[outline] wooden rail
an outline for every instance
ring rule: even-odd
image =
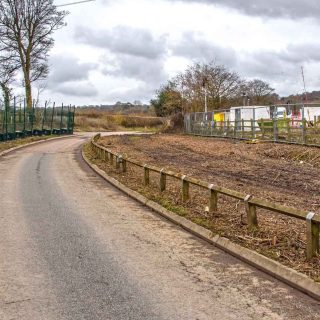
[[[298,219],[306,221],[307,247],[306,254],[308,261],[320,253],[319,237],[320,225],[320,215],[315,213],[281,205],[268,201],[256,198],[250,195],[218,186],[213,184],[165,169],[141,163],[135,160],[127,158],[104,147],[99,145],[97,142],[100,137],[100,133],[91,139],[91,146],[93,150],[100,159],[109,162],[114,166],[114,158],[116,168],[126,173],[128,163],[142,168],[144,173],[144,185],[150,185],[150,171],[159,173],[159,190],[163,192],[166,188],[166,176],[181,180],[182,201],[185,202],[189,199],[189,188],[190,184],[206,189],[208,192],[208,206],[210,212],[216,212],[218,208],[218,198],[219,194],[243,201],[247,216],[248,228],[251,230],[258,228],[257,208],[264,209]]]

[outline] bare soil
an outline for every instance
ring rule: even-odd
[[[220,139],[178,135],[159,134],[150,136],[120,136],[104,137],[100,139],[99,143],[130,158],[159,167],[163,167],[231,189],[286,205],[320,213],[320,149],[307,147],[268,143],[249,144],[244,142]],[[130,167],[127,174],[120,174],[108,164],[103,164],[104,168],[110,173],[126,184],[176,212],[218,233],[309,275],[315,280],[320,281],[320,258],[316,257],[310,263],[305,260],[305,222],[263,210],[258,210],[259,229],[249,233],[246,225],[244,209],[241,202],[223,196],[219,197],[219,210],[213,217],[204,210],[207,204],[207,194],[198,188],[191,188],[191,200],[186,204],[181,203],[180,183],[176,181],[169,181],[167,190],[161,194],[158,190],[158,178],[155,174],[151,178],[151,185],[148,189],[141,184],[143,174],[141,168]]]

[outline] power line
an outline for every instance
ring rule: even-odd
[[[96,0],[83,0],[85,1],[80,1],[76,2],[68,3],[60,5],[56,5],[56,7],[60,7],[74,5],[83,3],[95,1]]]

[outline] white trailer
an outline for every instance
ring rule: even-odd
[[[237,107],[231,107],[230,110],[229,117],[230,125],[235,126],[239,128],[239,130],[242,125],[242,121],[244,125],[244,130],[249,131],[251,130],[251,125],[258,129],[259,128],[258,121],[258,120],[263,119],[271,119],[272,115],[269,106],[239,106]]]

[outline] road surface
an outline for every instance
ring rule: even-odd
[[[57,319],[120,319],[160,319],[238,319],[320,319],[320,304],[311,298],[252,268],[227,254],[200,240],[161,218],[148,209],[129,198],[94,174],[81,159],[80,147],[86,138],[78,136],[34,145],[0,158],[0,319],[46,320]]]

